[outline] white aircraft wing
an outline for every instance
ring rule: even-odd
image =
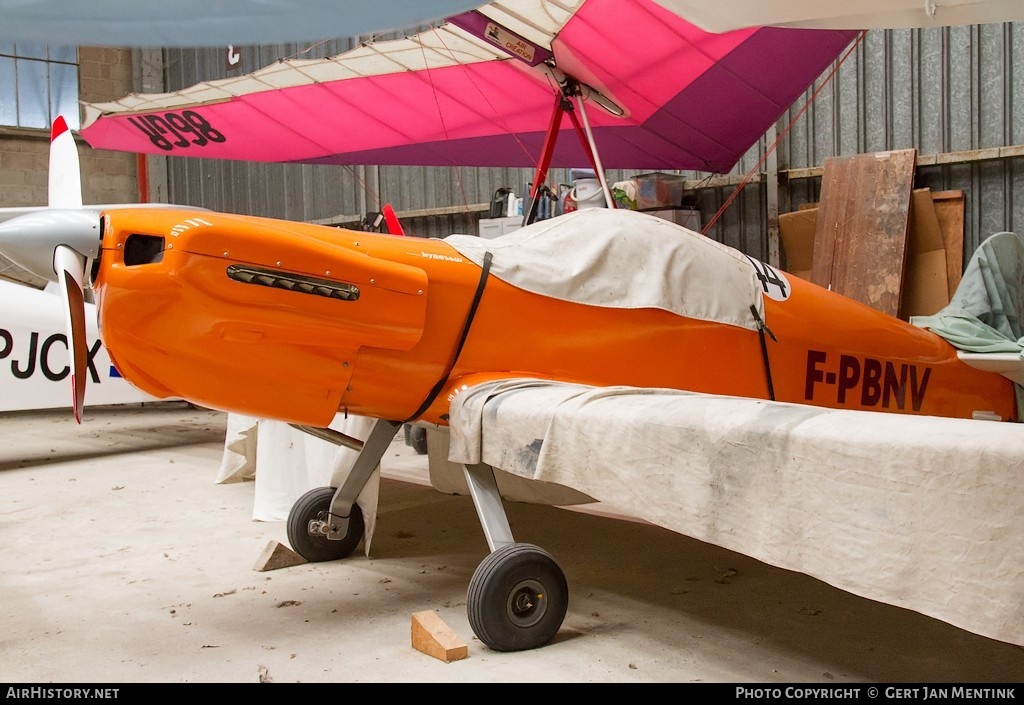
[[[494,467],[501,493],[523,501],[544,502],[544,488],[558,488],[553,503],[578,504],[591,498],[607,511],[646,521],[684,535],[733,550],[781,568],[805,573],[854,594],[917,611],[987,637],[1024,645],[1024,608],[1018,596],[1024,555],[1024,488],[1019,479],[1024,437],[1018,424],[826,409],[802,405],[668,390],[589,386],[532,379],[509,379],[472,386],[456,394],[451,406],[449,464],[456,474],[435,478],[432,464],[432,485],[446,492],[466,491],[461,467],[482,463]],[[518,493],[526,482],[533,485],[532,496]]]
[[[0,412],[67,408],[70,370],[65,323],[60,299],[56,294],[21,284],[0,280]],[[156,400],[132,386],[116,372],[98,336],[95,305],[85,303],[87,357],[86,372],[91,406],[147,402]]]

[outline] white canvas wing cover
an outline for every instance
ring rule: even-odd
[[[485,463],[536,484],[538,492],[548,486],[565,486],[596,500],[602,507],[741,553],[782,568],[798,571],[860,596],[911,609],[988,637],[1024,646],[1024,541],[1024,486],[1020,481],[1024,455],[1024,435],[1019,424],[846,410],[663,389],[588,386],[531,379],[510,379],[473,386],[456,394],[451,406],[449,461],[454,465]]]

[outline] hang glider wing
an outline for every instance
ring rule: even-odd
[[[855,29],[917,28],[1019,21],[1024,20],[1024,5],[1017,0],[866,0],[852,4],[845,0],[737,0],[723,0],[712,3],[701,0],[657,0],[660,5],[690,19],[695,24],[709,31],[724,32],[754,26],[777,26],[810,28]]]
[[[727,172],[855,37],[855,31],[758,28],[720,34],[705,32],[652,0],[623,3],[612,0],[509,0],[450,18],[440,27],[400,40],[370,43],[331,59],[282,61],[248,75],[203,83],[168,94],[132,95],[112,103],[87,105],[82,135],[93,147],[155,154],[249,161],[391,165],[536,166],[560,82],[568,78],[580,83],[604,168],[692,169]],[[589,163],[578,139],[558,139],[550,166],[567,167]]]
[[[183,47],[259,44],[321,39],[333,36],[350,36],[405,27],[442,18],[480,4],[475,0],[391,0],[373,3],[362,0],[242,0],[178,0],[168,3],[141,3],[134,0],[82,0],[72,3],[61,0],[0,0],[3,38],[8,41],[53,43],[57,37],[61,43],[92,46],[130,46]]]

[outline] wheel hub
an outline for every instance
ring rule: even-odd
[[[325,520],[324,515],[327,513],[321,513],[319,519],[313,519],[308,522],[308,534],[311,536],[324,537],[328,536],[331,530],[330,524]]]
[[[543,586],[537,581],[532,579],[527,579],[520,582],[510,590],[506,606],[507,614],[512,623],[520,627],[529,627],[535,625],[541,621],[547,609],[547,602],[545,598]]]

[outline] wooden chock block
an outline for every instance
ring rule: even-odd
[[[419,651],[443,661],[448,662],[464,659],[468,657],[468,647],[443,621],[436,612],[430,610],[413,613],[411,623],[411,634],[412,646]]]
[[[279,542],[271,540],[261,553],[254,566],[253,569],[260,572],[294,566],[303,564],[308,562],[305,558]]]

